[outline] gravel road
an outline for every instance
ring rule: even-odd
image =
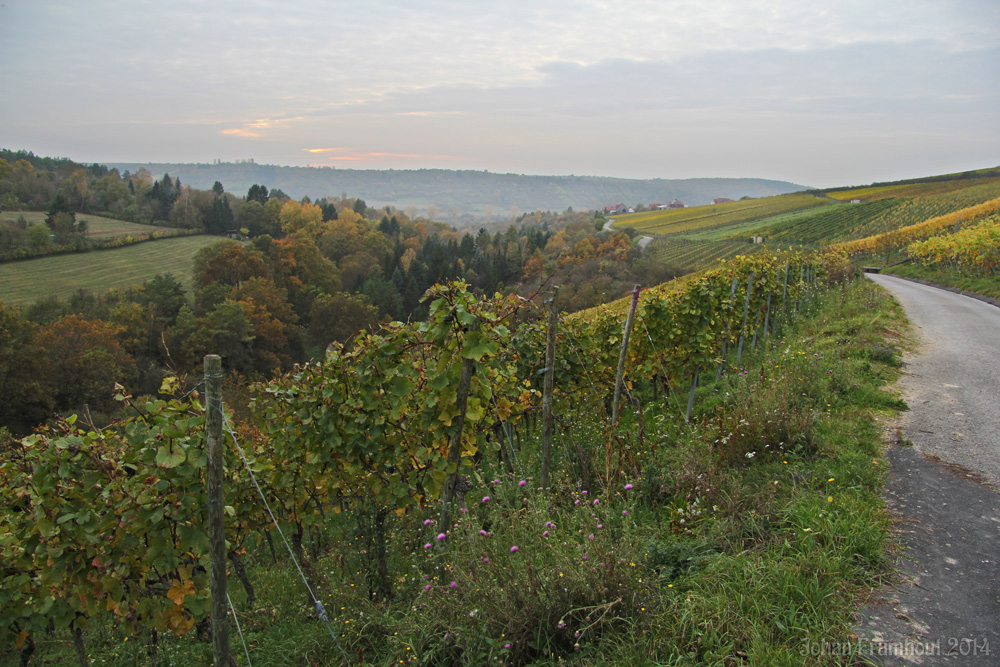
[[[877,592],[875,600],[862,612],[856,628],[862,652],[885,666],[934,665],[1000,665],[1000,496],[994,491],[1000,487],[1000,308],[960,295],[889,276],[868,275],[898,298],[919,336],[919,349],[904,358],[906,366],[899,386],[911,410],[902,417],[902,436],[914,446],[892,446],[886,451],[890,466],[886,500],[894,519],[896,537],[904,548],[898,565],[902,580]]]

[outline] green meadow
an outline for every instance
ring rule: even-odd
[[[114,249],[48,257],[0,264],[0,301],[9,305],[25,306],[41,297],[52,296],[66,298],[81,288],[96,293],[143,283],[158,274],[171,273],[187,288],[192,280],[192,260],[197,251],[220,240],[217,236],[199,235],[165,239]],[[132,224],[113,221],[117,224]]]

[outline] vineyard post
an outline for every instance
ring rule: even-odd
[[[468,399],[475,361],[469,358],[462,359],[461,374],[456,399],[456,406],[458,413],[455,418],[456,430],[452,436],[447,459],[448,467],[454,466],[454,472],[447,472],[443,490],[440,529],[445,534],[450,528],[450,510],[455,493],[455,489],[459,476],[458,471],[461,458],[461,445]],[[470,330],[478,330],[478,321]]]
[[[786,316],[787,310],[786,301],[787,295],[788,281],[789,263],[790,262],[786,261],[784,269],[784,282],[782,300],[782,317]]]
[[[543,387],[542,414],[543,423],[542,438],[541,486],[544,491],[548,491],[549,485],[549,475],[551,459],[551,445],[553,430],[553,405],[556,334],[559,316],[556,304],[556,297],[558,293],[558,286],[556,286],[552,296],[549,300],[548,326]]]
[[[206,355],[204,359],[204,364],[207,406],[206,425],[208,520],[211,566],[210,580],[211,594],[212,635],[214,664],[224,667],[230,665],[231,659],[229,651],[225,536],[224,531],[223,462],[222,437],[222,399],[221,392],[223,375],[221,357],[217,355]]]
[[[735,297],[738,277],[734,276],[731,288],[729,309],[730,315],[727,324],[723,340],[723,344],[720,357],[720,361],[717,370],[715,379],[717,382],[720,378],[722,369],[725,363],[730,329],[732,324],[732,311],[735,305]]]
[[[696,365],[694,369],[693,377],[688,399],[685,416],[685,422],[689,422],[695,396],[695,391],[697,387],[699,375],[699,367]]]
[[[616,382],[613,396],[611,429],[617,428],[620,406],[621,390],[622,386],[629,340],[633,325],[634,317],[637,306],[640,290],[637,284],[632,291],[632,299],[626,320],[618,365],[616,373]]]
[[[769,331],[770,319],[770,315],[772,296],[770,289],[768,292],[765,309],[765,316],[763,330],[763,334],[761,342],[762,345],[766,344]]]
[[[749,278],[746,298],[739,339],[736,363],[736,367],[739,368],[743,347],[745,331],[747,320],[750,301],[751,300],[754,272],[751,271]]]

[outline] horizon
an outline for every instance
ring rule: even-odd
[[[402,6],[389,0],[366,3],[218,3],[208,6],[186,0],[167,7],[143,6],[125,11],[105,0],[87,4],[45,0],[0,5],[0,87],[0,145],[87,163],[254,163],[278,166],[378,170],[442,169],[525,175],[561,175],[633,179],[758,178],[826,188],[981,169],[1000,163],[1000,93],[992,83],[1000,82],[1000,7],[986,0],[888,0],[873,8],[860,0],[839,0],[814,9],[786,0],[691,5],[681,2],[604,4],[582,0],[558,0],[545,6],[518,1],[486,8],[429,0]]]

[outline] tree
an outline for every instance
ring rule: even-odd
[[[246,202],[256,202],[262,205],[267,203],[269,196],[268,188],[263,185],[254,184],[249,189],[246,198]]]
[[[216,197],[220,197],[225,193],[224,187],[221,182],[215,181],[212,187],[212,191],[215,193]]]
[[[375,329],[380,319],[378,308],[374,306],[362,295],[353,295],[339,292],[333,295],[322,294],[313,301],[307,332],[307,344],[310,349],[320,352],[333,341],[344,343],[360,331]]]
[[[301,231],[315,239],[323,233],[324,227],[322,209],[314,204],[304,204],[290,200],[282,206],[278,221],[284,234],[291,235]]]
[[[234,216],[228,200],[224,197],[216,197],[213,202],[211,210],[205,219],[205,228],[208,233],[213,234],[222,234],[234,228]]]
[[[361,216],[364,217],[366,213],[367,209],[367,203],[362,199],[359,198],[354,201],[353,210]]]
[[[236,241],[224,240],[199,250],[194,257],[194,278],[197,285],[202,288],[214,282],[232,287],[252,277],[266,277],[269,273],[263,257],[256,248],[243,246]]]
[[[74,313],[59,319],[51,325],[42,328],[38,341],[46,348],[51,365],[49,375],[54,387],[54,401],[56,410],[69,410],[78,409],[87,404],[94,408],[110,411],[114,406],[113,396],[115,383],[128,384],[134,380],[136,373],[135,362],[118,341],[119,329],[99,320],[89,321]]]
[[[23,435],[49,415],[53,406],[51,390],[48,356],[38,337],[38,326],[23,319],[14,311],[0,302],[0,395],[3,399],[0,403],[0,427],[7,427],[14,435]]]

